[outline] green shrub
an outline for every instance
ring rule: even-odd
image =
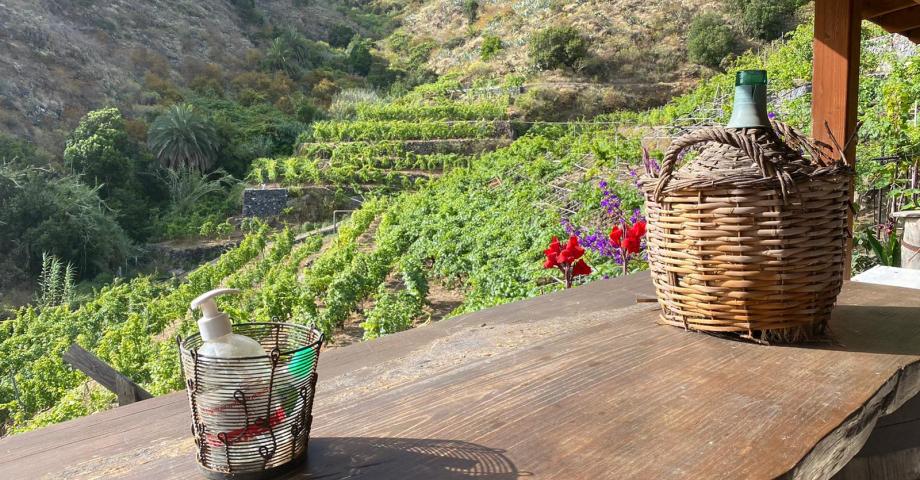
[[[380,103],[381,100],[376,91],[368,89],[349,89],[338,92],[333,98],[327,113],[336,120],[342,120],[354,118],[358,107],[362,105],[370,105]]]
[[[718,68],[723,59],[732,52],[735,46],[735,38],[733,32],[725,23],[720,15],[713,13],[708,13],[696,17],[691,24],[688,37],[688,52],[690,60],[698,64],[713,68]]]
[[[341,48],[346,48],[356,33],[351,27],[341,24],[333,26],[328,33],[327,40],[332,47]]]
[[[477,0],[464,0],[463,5],[463,11],[466,18],[469,24],[471,24],[475,22],[478,16],[478,11],[479,5]]]
[[[542,70],[550,70],[564,67],[575,68],[579,62],[586,58],[588,53],[588,41],[574,27],[568,26],[547,27],[532,36],[529,42],[529,56],[533,65]]]
[[[799,0],[729,0],[729,11],[738,16],[745,33],[762,40],[772,40],[779,37],[783,34],[795,11],[803,2]]]
[[[229,0],[235,9],[237,14],[243,22],[248,24],[259,25],[263,23],[264,19],[262,15],[258,10],[254,0]]]
[[[49,162],[50,158],[45,152],[39,150],[34,144],[26,142],[0,132],[0,162],[12,162],[21,165],[45,165]]]
[[[130,243],[124,231],[116,221],[112,212],[99,197],[100,188],[87,187],[77,176],[56,174],[43,169],[26,168],[0,163],[0,223],[0,264],[7,255],[23,271],[36,271],[40,268],[42,255],[46,252],[75,265],[81,276],[88,279],[101,272],[109,271],[121,264],[128,254]]]
[[[321,110],[314,104],[312,100],[306,97],[301,97],[294,103],[294,114],[298,121],[307,124],[312,122],[321,116]]]
[[[483,42],[480,49],[480,58],[485,61],[489,60],[495,57],[503,47],[502,43],[500,38],[494,35],[487,35],[483,37]]]
[[[357,36],[355,36],[348,45],[346,50],[347,60],[349,67],[353,73],[366,77],[369,72],[373,60],[368,41]]]

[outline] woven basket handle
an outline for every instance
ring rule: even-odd
[[[664,191],[671,179],[680,154],[689,147],[704,142],[716,142],[732,146],[744,152],[756,165],[765,178],[776,176],[783,182],[783,177],[777,174],[776,164],[754,137],[720,127],[710,127],[697,130],[679,137],[672,142],[666,152],[660,169],[658,181],[654,191],[655,200],[660,202]]]

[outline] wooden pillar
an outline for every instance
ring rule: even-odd
[[[825,121],[841,146],[854,134],[857,120],[857,114],[862,0],[815,0],[813,93],[812,108],[812,135],[818,140],[833,145],[825,127]],[[852,239],[849,239],[846,251],[844,278],[850,278],[851,264]],[[849,163],[855,164],[855,141],[844,152]],[[852,211],[848,215],[848,223],[851,233],[853,228]],[[850,185],[850,198],[853,199],[853,185]]]

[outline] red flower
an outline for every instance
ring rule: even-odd
[[[626,230],[624,239],[624,232],[618,225],[611,230],[610,236],[610,240],[613,247],[618,248],[627,253],[638,253],[641,249],[641,238],[645,236],[646,232],[646,222],[643,220],[637,222]]]
[[[612,245],[616,248],[620,248],[621,244],[621,241],[623,233],[619,226],[614,226],[609,235],[610,240]]]
[[[641,245],[640,239],[637,237],[628,233],[626,237],[622,243],[622,250],[628,253],[637,253],[640,251]]]
[[[572,272],[572,277],[583,275],[591,275],[592,271],[591,267],[581,258],[574,266]]]
[[[559,242],[557,237],[553,236],[550,244],[548,248],[544,252],[546,259],[544,264],[544,268],[549,269],[558,266],[557,257],[562,250],[561,244]]]
[[[646,235],[646,220],[640,220],[630,228],[630,233],[637,238],[640,238]]]
[[[580,248],[577,237],[573,235],[574,236],[570,236],[569,240],[565,248],[557,255],[557,263],[570,263],[582,257],[585,251],[581,246]]]

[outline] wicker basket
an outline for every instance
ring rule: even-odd
[[[641,181],[647,200],[649,264],[662,311],[660,319],[663,323],[706,332],[731,332],[759,342],[796,342],[823,333],[841,286],[847,237],[847,212],[852,171],[841,155],[834,159],[828,146],[814,143],[784,124],[774,122],[772,128],[746,129],[704,128],[674,139],[666,154],[659,174],[649,173]],[[678,171],[674,168],[687,149],[703,143],[701,153]]]

